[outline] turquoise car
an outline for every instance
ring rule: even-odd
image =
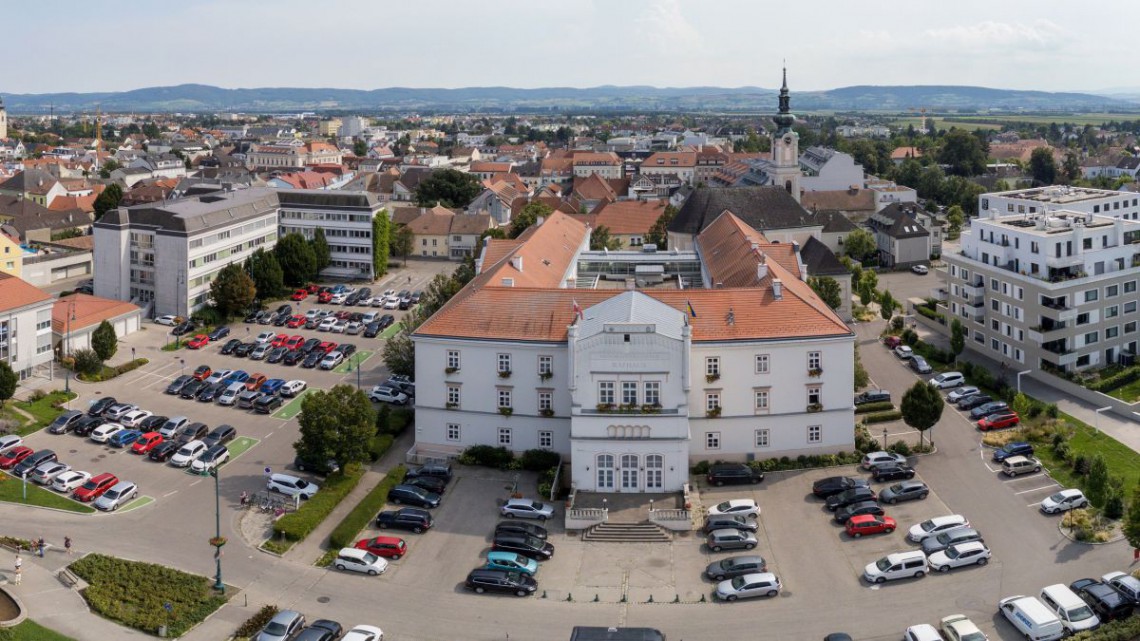
[[[521,572],[532,576],[538,571],[538,564],[535,560],[513,552],[493,551],[487,554],[487,559],[486,568]]]

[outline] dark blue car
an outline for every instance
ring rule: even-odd
[[[992,457],[995,462],[1001,462],[1008,458],[1015,456],[1032,456],[1034,452],[1034,448],[1030,443],[1024,442],[1011,442],[995,450]]]
[[[128,429],[122,430],[113,435],[108,441],[111,446],[121,448],[126,447],[134,443],[142,434],[139,430]]]

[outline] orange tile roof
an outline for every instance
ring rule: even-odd
[[[604,179],[596,173],[592,173],[585,177],[575,177],[572,191],[574,195],[583,200],[599,200],[612,202],[617,200],[617,195],[610,184]]]
[[[74,331],[100,323],[104,320],[110,320],[123,315],[139,311],[139,307],[128,302],[118,300],[102,298],[85,294],[78,293],[58,299],[53,306],[52,315],[52,328],[54,332],[62,334],[68,330],[68,315],[74,311],[74,317],[70,322],[70,330]]]
[[[515,287],[558,287],[570,270],[571,264],[587,235],[586,225],[566,214],[554,211],[542,224],[530,227],[519,239],[525,241],[510,254],[512,258],[517,257],[522,259],[522,270],[518,269],[508,261],[500,261],[490,269],[485,261],[483,272],[499,286],[504,279],[512,279]]]
[[[488,238],[489,242],[482,252],[481,257],[485,272],[487,271],[520,246],[523,241],[516,239],[506,239]]]
[[[6,274],[0,272],[0,312],[7,312],[52,299],[52,296],[27,282],[17,277]]]
[[[656,201],[620,201],[601,204],[595,212],[594,227],[606,226],[612,234],[646,234],[664,212],[667,202],[662,200]]]
[[[512,164],[508,162],[482,161],[471,162],[470,168],[470,172],[475,173],[497,173],[501,172],[506,173],[510,172],[512,168]]]
[[[620,165],[621,161],[615,152],[575,152],[573,156],[573,162],[574,166],[581,165]]]
[[[452,218],[456,215],[451,210],[438,206],[427,211],[407,224],[408,228],[417,236],[447,236],[451,226]]]
[[[774,262],[795,279],[802,278],[799,264],[793,244],[771,242],[761,233],[753,229],[729,211],[725,211],[698,235],[697,242],[703,260],[713,283],[720,283],[727,287],[745,287],[768,286],[773,274],[762,280],[757,280],[757,265],[762,261],[770,265]]]

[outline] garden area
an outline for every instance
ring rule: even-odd
[[[57,390],[47,393],[41,390],[35,390],[30,394],[28,399],[24,401],[5,402],[0,409],[0,426],[8,432],[24,436],[34,432],[48,425],[66,410],[66,402],[77,397],[75,393],[67,393],[62,390]],[[34,420],[30,422],[25,414],[30,415]]]

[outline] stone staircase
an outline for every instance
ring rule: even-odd
[[[672,534],[655,524],[647,522],[635,523],[621,523],[605,522],[589,528],[582,536],[583,540],[589,542],[644,543],[667,543],[673,540]]]

